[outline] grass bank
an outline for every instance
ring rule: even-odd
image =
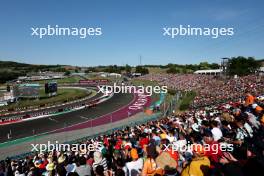
[[[178,105],[176,110],[181,111],[183,111],[187,110],[190,106],[190,105],[194,99],[196,95],[196,92],[192,91],[189,92],[185,93],[184,93],[182,97],[181,97]]]

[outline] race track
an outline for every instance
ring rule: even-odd
[[[12,136],[12,140],[25,137],[31,136],[34,134],[39,134],[63,128],[84,122],[88,121],[90,119],[96,119],[96,118],[112,112],[130,103],[133,99],[133,94],[115,94],[112,98],[92,108],[88,108],[76,111],[61,115],[59,115],[49,118],[50,117],[28,121],[0,126],[0,143],[8,141],[7,134],[11,131]]]
[[[75,102],[68,102],[68,104],[62,105],[56,105],[56,107],[49,107],[45,108],[46,112],[47,110],[50,111],[56,111],[61,108],[65,109],[65,108],[84,103],[88,101],[91,101],[96,99],[102,96],[102,93],[98,93],[90,98]],[[42,108],[38,110],[33,110],[32,112],[32,110],[28,112],[22,112],[16,113],[21,116],[26,115],[30,113],[34,113],[35,114],[43,112],[43,109]],[[16,115],[12,114],[10,115],[4,115],[0,117],[0,118],[7,117],[12,117]]]

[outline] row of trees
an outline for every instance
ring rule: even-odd
[[[132,66],[131,66],[127,64],[124,66],[120,66],[114,65],[104,66],[92,67],[88,67],[86,71],[85,71],[86,73],[93,72],[98,72],[100,71],[112,73],[119,73],[119,74],[124,72],[127,73],[131,73],[132,71]],[[135,72],[143,74],[148,74],[149,72],[149,70],[144,66],[136,66],[135,68]]]
[[[27,73],[20,71],[22,72],[16,71],[17,72],[12,71],[8,71],[6,70],[4,71],[0,71],[0,83],[7,83],[5,82],[10,81],[16,79],[20,76],[25,76],[26,74]]]
[[[87,73],[94,72],[102,72],[100,71],[104,72],[115,73],[119,73],[119,74],[123,72],[124,71],[128,73],[130,73],[132,69],[132,67],[128,65],[122,66],[112,65],[108,65],[110,66],[104,66],[92,67],[88,67],[85,72]]]
[[[227,70],[226,70],[228,75],[237,75],[242,76],[254,73],[258,71],[261,66],[261,62],[262,64],[263,60],[255,60],[255,58],[251,57],[245,58],[247,57],[238,56],[240,57],[234,57],[230,59],[229,60],[227,64]]]
[[[248,57],[238,56],[239,57],[235,57],[229,58],[226,67],[226,73],[231,76],[233,75],[237,75],[242,76],[250,74],[255,73],[259,70],[261,66],[264,62],[264,60],[256,60],[256,59],[252,57]],[[181,73],[192,73],[195,71],[199,70],[218,69],[222,67],[219,64],[215,63],[210,64],[207,62],[202,62],[199,64],[180,65],[176,64],[168,64],[168,65],[164,67],[167,68],[167,73],[174,73],[172,74]]]
[[[121,66],[113,65],[107,66],[89,67],[86,71],[87,73],[92,72],[97,72],[101,71],[113,73],[129,73],[133,72],[140,73],[144,75],[149,73],[149,68],[154,68],[154,67],[162,69],[166,69],[166,72],[174,74],[179,73],[192,73],[197,70],[215,69],[219,69],[220,65],[216,63],[202,62],[198,64],[189,64],[185,65],[173,64],[172,63],[165,65],[146,65],[136,66],[134,70],[130,65]],[[71,71],[70,71],[61,65],[34,65],[14,62],[6,61],[0,61],[0,83],[4,83],[11,80],[15,79],[19,76],[23,76],[31,72],[46,71],[65,72],[65,75],[70,75]],[[237,57],[233,57],[228,60],[226,73],[229,75],[237,75],[241,76],[249,74],[254,73],[261,67],[261,63],[264,63],[264,60],[257,60],[252,57],[244,57],[241,56]],[[78,67],[75,70],[75,72],[80,72],[78,71],[82,69]]]
[[[29,73],[33,73],[41,71],[46,71],[61,72],[65,72],[66,70],[63,66],[59,65],[35,65],[23,63],[21,63],[10,61],[0,61],[0,83],[4,83],[8,81],[16,79],[20,76],[25,76]]]
[[[167,70],[167,71],[165,72],[174,74],[179,73],[192,73],[197,70],[201,70],[214,69],[219,69],[220,67],[220,65],[216,63],[213,63],[211,64],[207,62],[202,62],[199,64],[189,64],[185,65],[171,64],[171,63],[166,66]]]
[[[155,68],[166,69],[167,74],[168,73],[175,74],[181,73],[185,74],[186,73],[192,73],[198,70],[218,69],[222,66],[216,63],[200,62],[202,63],[196,64],[188,64],[184,65],[174,64],[170,63],[166,65],[144,65],[136,66],[133,70],[133,72],[140,73],[144,75],[149,73],[149,68]],[[252,57],[248,57],[248,58],[240,56],[238,57],[229,58],[227,72],[230,75],[244,75],[253,73],[257,71],[261,65],[261,60],[256,60]],[[106,66],[90,67],[89,66],[85,73],[94,72],[101,72],[99,71],[114,73],[131,73],[132,71],[132,66],[128,65],[122,66],[112,65]]]

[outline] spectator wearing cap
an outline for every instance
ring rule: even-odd
[[[132,160],[131,162],[127,162],[126,164],[127,174],[129,176],[139,176],[141,173],[143,165],[143,159],[141,158],[139,158],[137,150],[138,149],[132,148],[130,152],[130,156]]]

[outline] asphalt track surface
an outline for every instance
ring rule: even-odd
[[[100,104],[95,107],[87,108],[65,114],[59,115],[52,117],[43,118],[34,120],[0,126],[0,143],[7,141],[7,135],[11,129],[12,136],[12,140],[25,137],[31,136],[34,134],[39,134],[49,132],[58,129],[89,121],[89,119],[96,119],[96,118],[112,112],[130,103],[133,99],[133,94],[115,94],[112,98]]]

